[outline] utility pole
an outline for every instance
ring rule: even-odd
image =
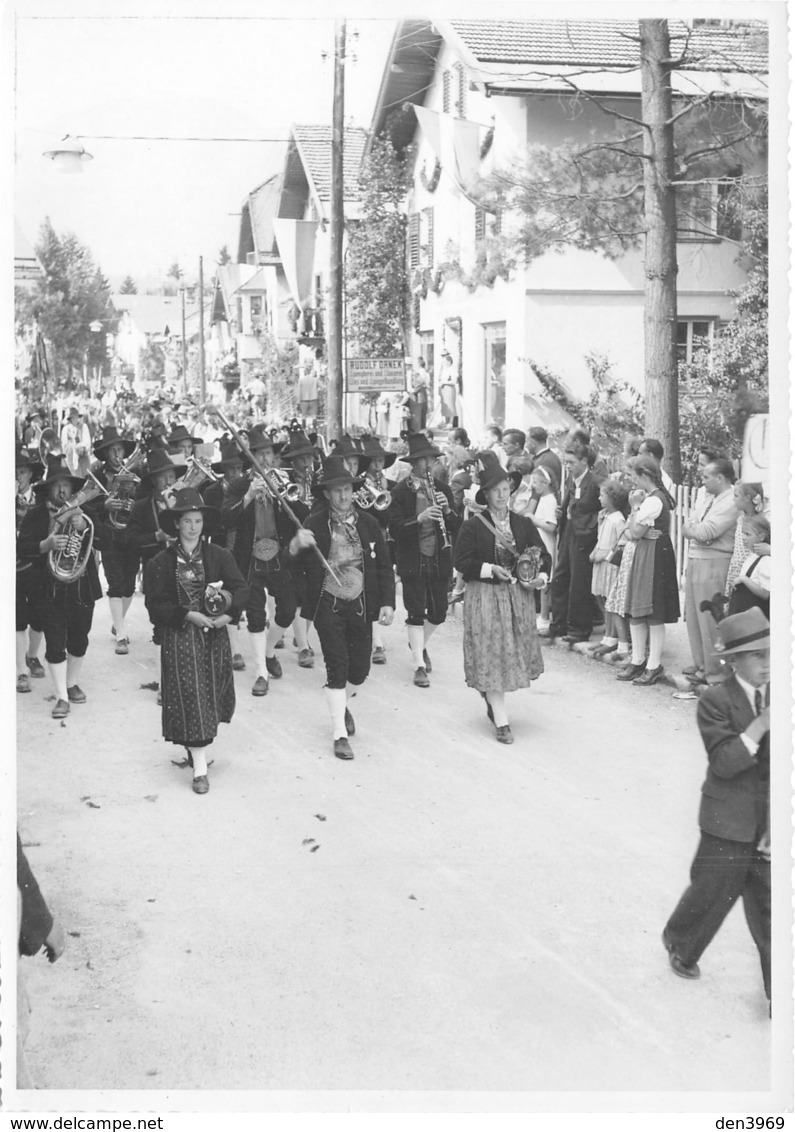
[[[344,190],[343,173],[344,139],[344,71],[346,28],[346,20],[336,20],[335,28],[334,84],[332,118],[330,228],[329,316],[328,335],[328,380],[326,410],[326,434],[329,441],[342,436],[343,378],[342,303],[343,279]]]
[[[185,288],[183,283],[181,290],[181,314],[182,336],[182,363],[183,385],[183,393],[187,395],[188,389],[187,348],[186,337],[185,300]]]
[[[203,284],[203,257],[199,256],[199,369],[200,391],[200,404],[204,404],[206,400],[205,357],[204,328],[204,307]]]

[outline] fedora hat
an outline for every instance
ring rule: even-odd
[[[330,455],[341,457],[357,456],[359,459],[359,473],[364,472],[369,465],[370,461],[370,457],[365,453],[364,445],[361,439],[351,437],[349,434],[345,434],[335,441],[332,449]]]
[[[500,463],[496,453],[487,450],[476,453],[475,458],[475,466],[478,477],[479,488],[475,497],[475,502],[481,505],[486,505],[486,498],[485,493],[504,481],[510,481],[513,493],[521,481],[522,477],[520,472],[507,472]]]
[[[220,513],[217,508],[207,505],[196,488],[177,488],[173,493],[173,499],[168,509],[159,513],[158,520],[161,529],[171,536],[175,536],[177,532],[177,524],[181,515],[193,511],[200,511],[204,518],[203,535],[212,535],[220,532],[221,528]]]
[[[44,466],[39,460],[33,459],[27,449],[23,448],[19,448],[16,452],[15,459],[15,468],[25,468],[30,469],[32,480],[38,480],[42,475],[44,471]]]
[[[291,428],[287,446],[282,449],[281,456],[282,460],[290,460],[295,457],[305,455],[314,457],[316,453],[316,449],[304,431],[300,428]]]
[[[272,448],[275,453],[280,453],[284,445],[275,441],[273,436],[269,433],[264,424],[260,423],[253,426],[249,432],[248,439],[248,445],[251,450],[254,451]]]
[[[756,651],[770,647],[770,623],[759,607],[753,607],[745,611],[725,617],[718,625],[718,638],[715,644],[715,653],[720,657],[746,651]]]
[[[68,416],[69,421],[75,417],[82,418],[83,414],[77,407],[73,406],[69,409],[67,416]]]
[[[324,489],[351,484],[356,491],[364,481],[364,476],[353,477],[344,462],[343,457],[337,454],[332,454],[324,461],[317,481],[312,487],[313,494],[317,497],[322,498]]]
[[[400,458],[406,461],[413,461],[423,457],[437,459],[442,455],[441,451],[432,444],[424,433],[410,433],[407,438],[409,452],[405,454]]]
[[[49,458],[46,477],[33,485],[34,492],[38,495],[45,493],[49,485],[58,480],[67,479],[71,481],[71,489],[73,493],[78,491],[84,483],[84,478],[73,476],[64,456],[58,455]]]
[[[193,437],[183,424],[177,424],[172,430],[170,434],[165,438],[169,447],[173,447],[177,444],[184,441],[190,440],[192,444],[199,444],[203,443],[202,437]]]
[[[240,462],[244,467],[248,466],[248,462],[245,458],[234,440],[227,438],[221,438],[219,444],[221,455],[220,459],[212,463],[212,470],[218,473],[222,473],[235,462]]]
[[[104,450],[115,444],[120,444],[124,446],[124,454],[125,458],[131,455],[137,445],[134,440],[120,436],[115,426],[107,426],[102,428],[102,434],[99,440],[96,441],[93,447],[94,454],[99,456]]]
[[[382,446],[379,438],[375,436],[367,436],[363,438],[364,451],[370,460],[377,457],[384,457],[384,468],[389,468],[394,464],[397,458],[397,453],[385,450]]]
[[[153,477],[158,474],[170,470],[174,470],[180,479],[187,471],[187,465],[174,463],[167,449],[159,447],[153,447],[148,454],[147,465],[147,470],[141,477],[143,481],[151,485]]]

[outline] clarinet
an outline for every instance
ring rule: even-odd
[[[440,531],[442,538],[442,550],[450,550],[452,545],[443,513],[439,521]],[[426,474],[426,488],[431,506],[437,504],[435,489],[432,473],[429,468]]]

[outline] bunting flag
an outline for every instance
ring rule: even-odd
[[[299,310],[303,311],[311,302],[314,267],[316,231],[319,221],[305,221],[286,219],[274,219],[272,223],[278,249],[291,294]]]
[[[483,207],[472,194],[472,186],[479,174],[480,162],[480,124],[432,111],[424,107],[414,106],[419,124],[444,172],[448,174],[461,193],[477,207]]]

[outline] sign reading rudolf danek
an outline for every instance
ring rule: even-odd
[[[346,363],[346,393],[403,391],[406,387],[404,358],[400,358],[347,358]]]

